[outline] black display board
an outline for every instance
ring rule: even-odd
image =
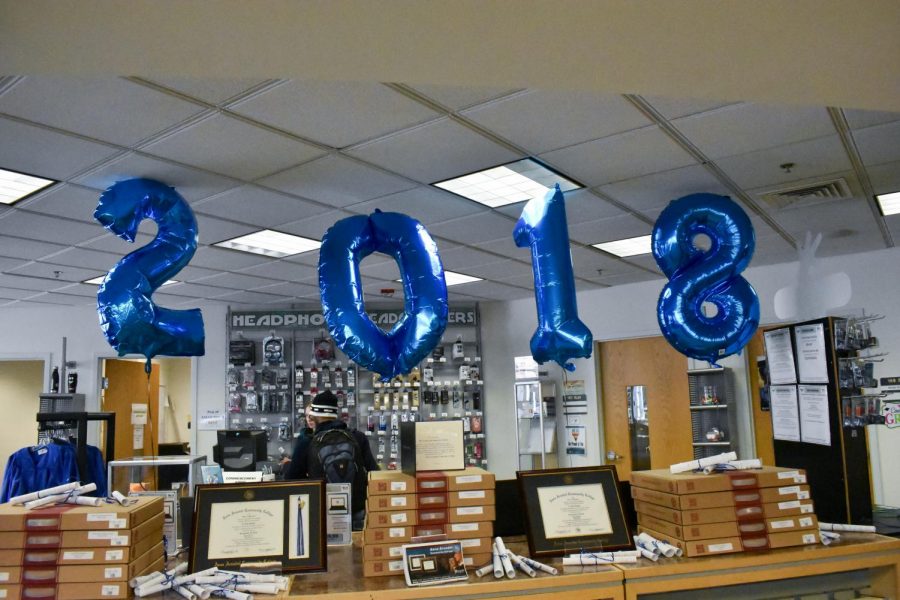
[[[787,327],[768,329],[772,331],[790,329],[795,365],[799,363],[797,342],[795,332],[797,326],[820,324],[824,326],[825,353],[829,380],[827,385],[831,446],[774,439],[775,462],[777,466],[799,468],[806,470],[816,514],[820,521],[836,523],[872,524],[872,503],[869,460],[865,428],[858,427],[843,427],[841,392],[838,382],[838,362],[840,358],[836,352],[834,341],[834,318],[830,317],[795,324]]]

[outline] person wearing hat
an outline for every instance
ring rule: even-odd
[[[350,430],[340,416],[337,398],[331,391],[327,390],[316,395],[311,403],[307,421],[314,429],[312,435],[301,435],[297,441],[284,479],[298,479],[323,478],[330,483],[352,483],[351,503],[353,512],[352,520],[354,530],[362,529],[365,512],[367,473],[379,469],[365,435],[356,430]]]

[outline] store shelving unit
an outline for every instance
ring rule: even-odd
[[[726,367],[688,370],[688,377],[692,432],[693,457],[697,459],[737,449],[737,419],[734,404],[735,397],[732,373]]]

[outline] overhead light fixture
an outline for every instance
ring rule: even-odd
[[[214,244],[214,246],[276,258],[282,258],[318,249],[321,245],[320,241],[281,232],[266,229]]]
[[[627,257],[651,253],[651,235],[645,235],[636,237],[617,240],[603,243],[593,244],[593,247],[615,255],[619,257]]]
[[[82,281],[83,284],[100,285],[103,283],[107,276],[103,275],[90,279]],[[180,281],[176,280],[168,280],[161,285],[165,286],[180,283]]]
[[[900,191],[886,194],[876,195],[876,199],[878,202],[881,212],[883,216],[888,216],[900,213]]]
[[[483,281],[483,278],[476,277],[445,270],[444,273],[446,285],[450,286],[474,282]],[[396,282],[402,282],[401,278],[396,280]]]
[[[434,186],[461,196],[492,208],[530,200],[536,197],[542,197],[558,183],[562,192],[583,188],[582,185],[531,158],[527,158],[510,163],[439,182],[433,184]]]
[[[8,205],[11,205],[58,182],[55,181],[4,169],[0,169],[0,203]]]

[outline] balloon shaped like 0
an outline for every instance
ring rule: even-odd
[[[447,289],[442,265],[435,242],[422,224],[408,215],[377,211],[373,215],[349,217],[339,221],[326,232],[319,253],[319,281],[324,317],[336,345],[356,363],[381,375],[384,380],[407,373],[427,356],[439,342],[447,324],[448,314]],[[359,270],[360,261],[373,252],[380,252],[392,256],[398,263],[405,296],[405,313],[390,331],[386,332],[373,323],[365,312],[363,290]]]
[[[542,198],[534,198],[525,205],[521,216],[514,229],[513,238],[518,247],[530,246],[531,250],[538,321],[538,327],[530,342],[532,356],[539,363],[554,361],[571,372],[576,367],[567,361],[575,358],[587,358],[591,356],[592,335],[589,329],[578,317],[574,277],[563,194],[558,185]]]
[[[196,220],[188,204],[174,188],[154,180],[139,178],[115,183],[101,195],[94,216],[104,227],[129,242],[134,242],[140,223],[147,217],[158,225],[158,233],[151,243],[130,253],[111,269],[98,291],[98,311],[101,328],[110,344],[121,355],[136,353],[147,357],[146,367],[149,374],[150,360],[155,355],[182,356],[203,356],[205,338],[202,314],[199,309],[173,310],[156,306],[151,298],[152,293],[188,264],[197,247],[198,231]]]
[[[747,344],[758,327],[760,315],[759,301],[755,289],[739,274],[749,265],[755,246],[755,236],[751,221],[742,209],[728,197],[711,194],[693,194],[671,202],[658,218],[652,233],[652,251],[658,265],[669,280],[662,290],[658,303],[657,316],[662,333],[673,347],[687,356],[707,361],[715,365],[717,360],[738,352]],[[694,243],[699,234],[705,234],[712,243],[708,250],[699,249]],[[714,316],[706,316],[701,308],[704,303],[711,303],[716,309]]]

